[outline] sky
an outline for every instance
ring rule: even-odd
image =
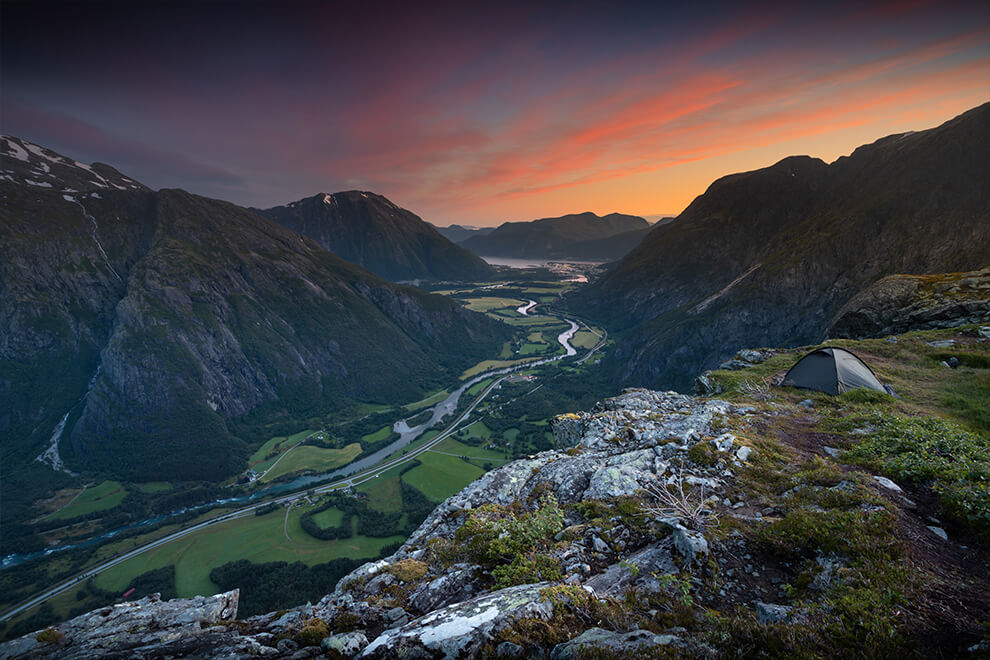
[[[785,156],[805,154],[831,161],[887,134],[930,128],[990,99],[990,2],[667,3],[361,2],[58,2],[4,0],[0,6],[0,129],[85,162],[103,161],[154,188],[176,187],[248,206],[267,208],[323,192],[357,189],[377,192],[435,224],[489,225],[587,211],[676,216],[717,177],[771,165]]]

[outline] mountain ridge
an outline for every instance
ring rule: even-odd
[[[641,217],[617,213],[599,216],[592,211],[522,222],[505,222],[486,236],[473,236],[463,241],[462,246],[482,255],[518,258],[565,258],[594,253],[594,242],[629,232],[649,230],[649,223]]]
[[[714,366],[743,346],[804,344],[822,338],[832,317],[846,300],[885,275],[974,270],[990,263],[990,197],[982,173],[988,170],[990,104],[985,104],[933,129],[883,138],[829,164],[806,156],[788,157],[769,167],[719,178],[672,223],[653,229],[643,242],[592,285],[571,297],[571,306],[619,331],[619,344],[610,361],[617,380],[624,383],[688,389],[695,373]]]
[[[433,226],[410,211],[399,207],[383,196],[371,192],[354,190],[330,194],[322,193],[284,205],[256,211],[264,216],[314,240],[325,248],[345,259],[361,265],[380,276],[393,281],[436,280],[482,280],[490,278],[494,272],[488,264],[471,252],[454,244]]]

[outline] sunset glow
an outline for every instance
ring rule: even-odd
[[[720,175],[769,165],[787,155],[806,154],[830,161],[887,134],[932,127],[990,98],[990,9],[983,3],[824,4],[822,10],[786,5],[698,5],[696,9],[610,9],[576,6],[562,12],[503,4],[480,12],[457,4],[426,10],[372,8],[363,13],[319,3],[273,3],[235,12],[227,3],[189,4],[177,13],[175,3],[137,9],[124,5],[26,3],[4,7],[2,129],[82,160],[108,162],[153,187],[174,187],[263,208],[314,194],[356,188],[378,192],[435,223],[491,224],[588,210],[653,215],[679,212]]]

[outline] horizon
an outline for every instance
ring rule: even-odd
[[[123,3],[4,2],[0,66],[4,81],[0,130],[85,162],[105,162],[155,189],[174,187],[260,209],[289,203],[324,190],[370,189],[438,226],[457,224],[487,227],[590,210],[600,215],[616,212],[650,218],[678,215],[715,180],[731,173],[761,169],[791,155],[806,155],[830,162],[886,135],[931,128],[987,101],[990,69],[990,8],[975,3],[843,4],[821,8],[713,5],[610,10],[582,3],[563,13],[510,3],[472,13],[456,5],[432,5],[426,10],[335,9],[314,2],[150,3],[135,8]],[[334,34],[345,23],[347,35]]]

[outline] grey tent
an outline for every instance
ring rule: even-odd
[[[820,391],[830,394],[837,394],[859,388],[872,389],[881,392],[886,392],[885,388],[866,364],[851,352],[840,348],[823,348],[811,352],[796,363],[787,373],[781,383],[783,385]]]

